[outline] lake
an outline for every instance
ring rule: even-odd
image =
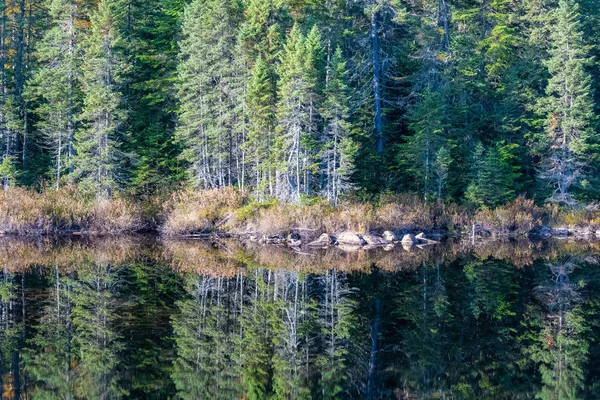
[[[155,237],[126,237],[105,239],[51,240],[0,239],[0,372],[2,379],[2,399],[469,399],[599,399],[600,395],[600,243],[567,241],[455,243],[409,249],[401,247],[346,253],[337,249],[292,251],[287,248],[229,241],[163,241]]]

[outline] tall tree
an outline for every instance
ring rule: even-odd
[[[81,97],[78,80],[82,61],[79,45],[83,34],[81,27],[81,7],[76,0],[52,0],[49,4],[49,10],[51,21],[51,26],[36,48],[36,54],[40,63],[40,67],[34,74],[27,87],[27,97],[32,101],[37,101],[39,105],[35,111],[39,119],[37,125],[45,137],[44,145],[52,154],[54,160],[52,179],[57,189],[60,184],[64,175],[72,171],[72,163],[74,155],[74,136],[77,124],[76,115],[80,111]]]
[[[559,0],[557,7],[552,11],[551,46],[546,64],[550,77],[546,90],[546,97],[541,100],[541,108],[547,117],[546,129],[548,150],[541,177],[549,181],[553,188],[552,201],[571,205],[575,203],[572,189],[574,185],[585,182],[583,178],[591,144],[597,141],[594,123],[594,109],[591,88],[591,77],[587,69],[592,61],[588,55],[589,47],[583,42],[580,10],[578,2],[574,0]]]
[[[347,81],[347,73],[346,64],[340,46],[335,51],[332,59],[323,107],[323,114],[325,121],[322,165],[324,169],[325,181],[324,191],[327,199],[337,207],[340,196],[352,188],[350,178],[354,168],[354,157],[357,149],[350,136],[352,128],[349,118],[350,102],[350,96]]]
[[[189,175],[193,186],[209,188],[235,184],[240,175],[236,170],[239,166],[239,145],[242,135],[237,129],[235,118],[236,107],[242,100],[239,91],[235,90],[238,63],[236,61],[236,30],[239,24],[241,8],[237,1],[212,1],[196,0],[186,7],[183,22],[183,39],[181,43],[178,88],[180,103],[180,118],[177,136],[185,144],[184,159],[190,163]]]
[[[91,33],[86,42],[85,62],[83,68],[82,88],[85,94],[81,118],[84,126],[77,132],[77,156],[75,162],[75,174],[83,188],[101,198],[110,197],[115,190],[123,184],[120,166],[126,156],[119,149],[125,135],[120,130],[126,116],[121,103],[121,77],[125,66],[120,50],[121,42],[117,14],[120,4],[119,0],[101,0],[91,19]]]

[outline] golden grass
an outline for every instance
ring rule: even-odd
[[[174,193],[164,206],[165,220],[161,230],[168,235],[184,234],[205,232],[218,228],[230,219],[236,210],[242,206],[242,197],[239,191],[232,188],[222,188],[209,190],[195,191],[188,190]]]
[[[70,231],[82,231],[98,234],[114,234],[134,231],[141,228],[141,215],[137,206],[121,198],[115,198],[107,200],[95,200],[82,196],[75,187],[65,187],[58,190],[48,189],[42,192],[20,188],[13,188],[0,194],[0,230],[6,233],[17,234],[43,234]]]

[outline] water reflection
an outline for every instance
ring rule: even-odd
[[[600,363],[594,355],[600,350],[598,245],[585,242],[520,242],[460,244],[423,248],[410,252],[400,249],[353,253],[334,252],[294,253],[287,249],[232,242],[161,242],[151,238],[26,242],[6,239],[0,243],[0,367],[3,399],[236,399],[436,398],[454,399],[499,398],[596,399]]]

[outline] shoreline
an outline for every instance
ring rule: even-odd
[[[539,239],[571,237],[586,239],[600,238],[600,211],[593,208],[568,209],[549,204],[538,206],[531,200],[520,197],[498,208],[478,210],[455,204],[441,204],[427,203],[417,197],[404,195],[382,197],[372,202],[346,202],[335,208],[322,199],[316,198],[305,204],[284,203],[273,200],[257,201],[232,188],[193,191],[185,190],[144,200],[121,197],[98,199],[86,197],[74,186],[41,192],[22,188],[12,188],[0,195],[0,235],[31,237],[56,236],[114,236],[124,234],[148,234],[174,238],[219,238],[230,237],[257,242],[298,246],[323,243],[328,246],[336,243],[359,246],[383,246],[404,240],[419,244],[427,244],[449,238],[462,240],[482,237],[511,238],[529,237]]]

